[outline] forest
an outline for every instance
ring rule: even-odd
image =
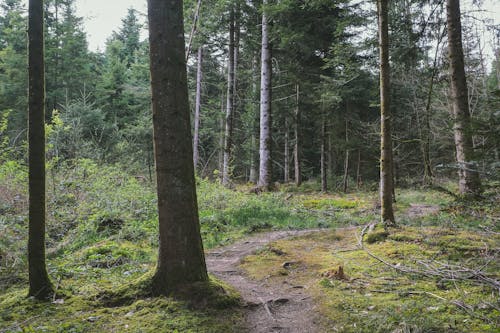
[[[108,33],[104,48],[91,49],[83,15],[77,14],[83,0],[0,0],[0,332],[367,332],[417,333],[430,332],[499,332],[500,319],[500,5],[492,13],[487,1],[433,0],[145,0],[128,9],[119,26]]]

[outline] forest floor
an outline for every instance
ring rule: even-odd
[[[319,228],[312,230],[290,231],[278,231],[262,233],[237,242],[235,244],[210,251],[207,257],[207,265],[210,272],[220,279],[234,287],[240,294],[243,300],[243,304],[246,309],[245,314],[246,326],[251,333],[262,332],[311,332],[309,333],[320,332],[316,320],[315,304],[307,290],[308,286],[299,285],[293,280],[284,279],[277,284],[273,281],[252,279],[240,266],[247,257],[261,251],[272,242],[282,239],[304,235],[314,232],[320,232]],[[294,266],[294,262],[283,262],[282,267]],[[277,255],[283,255],[279,251]]]
[[[500,186],[498,182],[487,185],[483,201],[466,202],[434,189],[398,189],[395,212],[399,227],[386,232],[378,228],[370,231],[364,227],[378,221],[377,192],[366,188],[346,194],[333,190],[329,193],[321,193],[317,182],[304,183],[300,189],[285,184],[275,192],[256,195],[243,186],[231,191],[209,180],[197,180],[201,231],[212,278],[208,288],[216,291],[212,300],[196,304],[178,297],[153,297],[141,292],[141,285],[154,271],[158,246],[155,186],[126,173],[116,166],[100,166],[88,159],[50,174],[47,205],[47,267],[58,294],[48,302],[40,302],[26,297],[28,284],[26,252],[27,232],[27,173],[24,167],[13,163],[0,165],[0,332],[191,332],[195,333],[256,332],[443,332],[498,332],[500,313],[499,283],[500,277]],[[128,297],[114,299],[104,297],[117,291]],[[457,190],[448,184],[444,184],[451,191]]]

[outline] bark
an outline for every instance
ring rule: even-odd
[[[270,189],[272,174],[271,153],[271,128],[272,124],[271,115],[271,84],[272,78],[271,47],[269,42],[267,17],[266,15],[266,11],[264,8],[262,15],[261,72],[260,117],[260,140],[259,151],[260,161],[258,186],[265,189]],[[267,0],[263,0],[263,6],[267,6]]]
[[[191,46],[195,35],[197,31],[199,17],[202,1],[203,0],[198,0],[193,19],[193,23],[190,35],[189,34],[188,44],[186,48],[186,56],[185,54],[186,62],[189,58],[189,57],[191,50]]]
[[[391,131],[390,92],[390,87],[389,46],[388,23],[388,0],[377,0],[378,14],[380,66],[380,84],[381,142],[380,177],[381,222],[386,226],[395,225],[395,221],[392,204],[393,202],[393,159]]]
[[[456,152],[456,157],[459,169],[458,173],[459,177],[459,194],[467,196],[478,196],[481,192],[481,184],[478,171],[478,167],[473,158],[473,147],[472,132],[468,100],[468,95],[466,79],[464,67],[464,60],[462,44],[462,38],[459,0],[447,0],[447,21],[448,43],[448,54],[450,65],[451,87],[452,101],[454,121],[454,133]]]
[[[251,135],[251,143],[250,170],[249,181],[256,184],[258,181],[258,172],[257,167],[258,163],[257,158],[258,154],[256,154],[257,146],[258,127],[257,125],[259,121],[259,112],[257,104],[254,110],[253,109],[254,115],[252,122]],[[254,56],[252,64],[252,72],[253,74],[252,79],[252,83],[253,97],[256,99],[258,95],[258,88],[257,84],[258,80],[258,61],[256,56]]]
[[[344,164],[343,188],[344,193],[347,193],[348,189],[348,185],[349,179],[348,180],[349,172],[349,151],[348,146],[349,142],[348,129],[348,121],[346,118],[345,123],[345,142],[346,146]]]
[[[333,147],[332,140],[332,136],[331,132],[329,132],[328,137],[328,161],[327,159],[328,169],[329,175],[331,179],[334,179],[335,175],[335,160]]]
[[[45,190],[46,186],[45,165],[45,130],[44,126],[45,110],[44,44],[43,29],[43,0],[29,0],[29,7],[28,45],[29,61],[29,93],[28,116],[29,121],[28,128],[29,154],[29,226],[28,249],[29,275],[29,296],[33,296],[38,299],[45,299],[53,293],[53,288],[47,272],[45,258],[45,232],[46,210],[46,199]]]
[[[199,130],[200,122],[201,100],[202,78],[202,64],[203,50],[201,46],[198,48],[197,69],[196,89],[195,110],[194,127],[193,150],[193,159],[195,170],[196,171],[198,167],[199,161]]]
[[[361,151],[362,150],[358,149],[357,160],[356,181],[358,191],[359,190],[362,184],[361,175],[360,170],[361,172]]]
[[[288,183],[290,179],[289,174],[289,121],[287,116],[285,116],[285,123],[284,144],[284,183]]]
[[[301,112],[299,104],[300,92],[300,88],[298,83],[296,86],[296,102],[295,111],[294,134],[295,138],[294,153],[294,161],[295,183],[298,188],[302,183],[301,162],[302,145],[301,138],[300,126]]]
[[[325,117],[323,117],[321,127],[321,142],[320,155],[321,183],[321,188],[322,192],[327,192],[327,177],[326,156],[326,122]]]
[[[175,290],[179,285],[208,280],[199,223],[194,171],[189,105],[188,100],[182,1],[178,0],[167,1],[157,0],[148,0],[151,86],[152,92],[153,130],[156,164],[159,224],[159,253],[156,271],[152,280],[155,293],[166,295]]]
[[[234,75],[234,64],[235,46],[234,42],[235,28],[235,19],[234,8],[231,8],[230,16],[229,39],[228,62],[228,77],[226,112],[224,142],[224,151],[222,175],[222,182],[223,186],[228,187],[230,186],[230,165],[232,145],[233,119],[234,93],[234,84],[235,80]]]

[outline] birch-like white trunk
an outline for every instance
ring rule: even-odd
[[[259,178],[258,186],[264,188],[270,188],[272,174],[271,157],[271,81],[272,73],[271,54],[271,50],[268,33],[268,25],[266,11],[263,9],[262,20],[262,33],[261,56],[261,79],[260,102],[260,140],[259,153],[260,157]],[[267,6],[267,0],[263,0],[263,5]]]
[[[228,59],[228,77],[227,81],[228,85],[227,87],[226,116],[225,123],[224,146],[223,160],[222,181],[223,186],[228,187],[230,184],[230,166],[232,143],[232,134],[233,130],[232,125],[233,121],[234,83],[234,33],[235,29],[234,20],[234,9],[231,9],[230,20],[229,42]]]

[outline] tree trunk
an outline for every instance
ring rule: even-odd
[[[250,171],[249,182],[256,184],[258,181],[258,172],[257,167],[258,163],[257,158],[258,154],[256,153],[257,147],[258,126],[259,118],[259,112],[258,107],[256,103],[252,103],[252,108],[253,114],[252,120],[251,137],[250,167]],[[258,60],[256,56],[254,56],[252,64],[252,92],[253,90],[252,98],[252,102],[257,99],[258,95],[258,88],[257,84],[258,80]]]
[[[456,150],[456,157],[459,169],[458,173],[459,177],[459,194],[467,196],[478,196],[481,192],[481,184],[478,171],[478,167],[473,158],[473,150],[472,131],[470,120],[467,85],[464,67],[464,60],[462,44],[462,39],[459,0],[447,0],[447,18],[448,40],[448,53],[450,65],[451,84],[451,88],[454,122],[454,134]]]
[[[328,158],[327,162],[328,168],[329,177],[332,179],[334,179],[335,175],[335,164],[334,159],[335,161],[334,154],[334,153],[332,141],[332,137],[331,130],[328,134]]]
[[[234,9],[232,6],[230,14],[229,40],[228,61],[228,79],[226,109],[225,131],[224,140],[224,151],[222,175],[222,182],[223,186],[228,187],[230,186],[230,166],[231,160],[232,138],[233,126],[232,128],[233,118],[234,94],[234,63],[235,49],[234,45],[235,19]]]
[[[159,253],[156,271],[153,277],[153,289],[155,293],[166,295],[175,290],[182,284],[208,280],[202,242],[200,232],[194,171],[190,118],[188,99],[182,0],[165,1],[159,0],[148,0],[150,55],[150,65],[154,138],[157,180],[159,227]]]
[[[29,24],[28,28],[29,50],[29,93],[28,116],[29,120],[28,129],[29,151],[29,226],[28,249],[29,275],[29,296],[33,296],[38,299],[45,299],[53,293],[53,288],[47,272],[45,258],[45,231],[46,209],[45,190],[46,186],[45,165],[45,130],[44,126],[45,110],[44,44],[43,29],[43,0],[29,0]]]
[[[349,120],[345,119],[345,143],[346,147],[345,151],[344,168],[343,185],[343,189],[344,193],[347,193],[348,189],[349,177],[349,151],[348,146],[349,142],[348,129],[348,121]]]
[[[327,178],[326,157],[326,120],[324,116],[323,117],[321,127],[321,146],[320,151],[321,149],[320,155],[321,155],[320,159],[321,179],[321,191],[325,193],[327,192]]]
[[[272,78],[271,47],[269,42],[268,31],[268,25],[266,12],[266,8],[264,8],[262,15],[261,72],[260,117],[260,140],[259,151],[260,161],[258,186],[265,189],[269,190],[271,183],[272,175],[271,152],[271,128],[272,124],[271,115],[271,84]],[[263,6],[265,7],[269,1],[263,0]]]
[[[284,144],[284,183],[288,183],[290,179],[289,174],[289,121],[287,116],[285,116],[285,123]]]
[[[357,163],[356,178],[357,189],[359,190],[360,189],[362,184],[361,175],[361,151],[362,150],[358,149]]]
[[[381,117],[381,147],[380,170],[380,190],[381,212],[381,221],[386,226],[396,225],[392,206],[393,200],[393,165],[391,129],[390,96],[390,86],[389,47],[388,24],[388,0],[377,0],[378,8],[379,41],[380,63],[380,101],[381,105],[380,109]]]
[[[198,48],[197,67],[196,95],[195,104],[194,128],[193,149],[193,159],[195,170],[196,171],[198,167],[199,161],[199,137],[200,115],[201,106],[202,72],[202,57],[203,51],[201,46]]]
[[[301,147],[302,141],[301,143],[300,121],[301,115],[299,103],[300,93],[299,88],[300,88],[298,83],[296,86],[296,105],[295,110],[294,133],[295,138],[294,153],[294,161],[295,183],[298,188],[302,183],[301,162]]]

